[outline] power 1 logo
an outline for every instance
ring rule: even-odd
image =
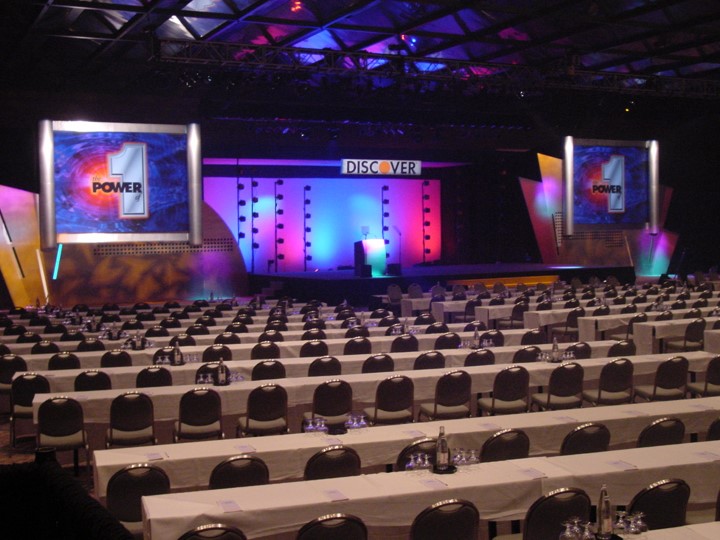
[[[608,213],[625,213],[625,196],[624,192],[625,182],[625,157],[621,155],[612,155],[610,159],[602,164],[602,183],[592,185],[592,194],[602,193],[607,194]]]
[[[136,219],[148,217],[147,160],[147,154],[146,143],[124,143],[118,152],[107,153],[108,181],[103,182],[95,176],[92,182],[92,193],[119,194],[119,219]]]
[[[365,159],[342,159],[341,174],[348,175],[396,175],[413,176],[421,174],[422,162],[411,160],[387,160]]]

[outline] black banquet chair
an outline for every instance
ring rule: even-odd
[[[288,399],[286,390],[280,385],[268,383],[254,389],[248,394],[246,413],[239,418],[236,431],[238,436],[258,436],[280,434],[286,433],[288,429]]]
[[[459,499],[448,499],[433,504],[422,511],[415,518],[411,526],[410,540],[436,540],[442,538],[451,538],[455,540],[476,540],[478,536],[479,522],[480,517],[476,506],[470,501]]]
[[[347,446],[341,445],[332,445],[319,451],[309,458],[305,466],[303,478],[306,480],[313,480],[351,476],[358,476],[361,472],[361,460],[357,452],[353,449]]]
[[[568,433],[563,440],[560,450],[560,455],[569,455],[598,452],[602,452],[607,450],[609,446],[611,435],[610,431],[604,424],[596,423],[585,423],[575,428]]]
[[[353,515],[341,513],[333,513],[316,518],[303,525],[299,531],[297,536],[297,540],[366,540],[368,536],[366,525],[359,517]]]
[[[269,470],[265,462],[257,456],[246,454],[242,454],[227,458],[214,467],[211,473],[208,486],[210,490],[261,485],[269,484]]]
[[[627,508],[628,515],[638,512],[644,513],[644,520],[650,530],[656,530],[682,526],[686,524],[687,507],[690,495],[690,486],[682,479],[665,479],[654,483],[637,493],[633,498]]]
[[[184,533],[178,540],[246,540],[247,538],[240,528],[220,523],[213,523],[196,527]]]
[[[142,534],[142,497],[146,496],[166,494],[170,492],[170,481],[166,473],[159,467],[145,463],[128,466],[116,472],[109,480],[107,486],[107,509],[134,535]]]

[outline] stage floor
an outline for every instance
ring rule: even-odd
[[[285,295],[304,301],[314,298],[333,304],[346,300],[355,305],[370,305],[372,295],[384,294],[389,283],[398,283],[405,291],[410,283],[418,283],[427,291],[438,282],[448,287],[458,283],[470,286],[475,282],[482,281],[488,286],[497,281],[513,285],[521,281],[531,287],[539,282],[550,283],[557,279],[568,282],[576,277],[586,283],[592,276],[603,280],[613,275],[622,283],[635,282],[635,275],[633,267],[593,267],[548,265],[533,263],[496,263],[472,265],[425,265],[402,268],[401,275],[388,275],[373,277],[358,276],[353,269],[281,273],[256,273],[249,276],[252,291],[275,290],[270,296]]]

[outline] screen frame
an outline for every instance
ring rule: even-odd
[[[658,224],[659,174],[659,148],[657,140],[637,140],[633,141],[573,138],[572,136],[566,136],[564,142],[563,181],[564,191],[563,207],[564,220],[564,231],[566,236],[571,236],[575,234],[576,230],[574,211],[574,150],[576,145],[583,146],[625,147],[646,148],[648,155],[648,221],[645,225],[651,235],[658,235]],[[607,230],[611,227],[595,226],[583,226],[577,230]]]
[[[193,123],[185,125],[82,121],[78,120],[66,121],[40,120],[38,135],[40,187],[39,209],[41,249],[46,250],[57,248],[58,243],[106,243],[129,242],[169,242],[186,241],[193,245],[202,245],[202,170],[201,137],[199,124]],[[55,189],[55,173],[54,134],[57,131],[85,133],[98,132],[156,133],[181,134],[186,135],[187,149],[188,222],[189,230],[185,232],[151,233],[75,233],[58,235],[56,224]]]

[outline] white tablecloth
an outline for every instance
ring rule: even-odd
[[[305,463],[314,453],[331,444],[344,444],[356,450],[365,469],[394,462],[402,449],[413,441],[424,436],[436,436],[441,424],[445,427],[452,448],[479,449],[487,438],[499,430],[511,428],[525,430],[531,442],[530,455],[549,455],[558,453],[563,439],[572,429],[586,422],[602,422],[612,433],[611,444],[615,447],[633,445],[642,429],[658,418],[669,416],[680,418],[685,424],[687,433],[704,433],[720,411],[720,397],[701,399],[586,408],[569,411],[553,411],[387,426],[378,426],[331,437],[308,433],[246,439],[232,439],[95,451],[94,455],[95,491],[98,496],[104,497],[108,480],[118,470],[126,466],[153,458],[155,464],[168,473],[174,491],[205,490],[212,468],[224,459],[240,453],[253,453],[265,461],[269,468],[271,482],[301,479]]]
[[[717,484],[706,480],[720,476],[720,441],[676,445],[671,453],[664,447],[612,451],[604,453],[504,461],[470,466],[453,475],[434,475],[428,471],[387,473],[314,481],[286,483],[223,490],[177,493],[143,498],[145,539],[175,539],[188,529],[207,523],[224,522],[240,527],[249,538],[264,538],[295,534],[304,523],[327,513],[344,512],[356,515],[366,523],[371,535],[378,536],[379,531],[392,530],[397,534],[406,534],[416,514],[435,502],[454,497],[468,499],[476,505],[483,519],[521,518],[533,502],[544,493],[560,487],[574,486],[584,489],[594,498],[603,484],[607,484],[613,504],[627,504],[634,494],[654,481],[669,477],[680,477],[690,483],[692,502],[714,502],[717,492]]]

